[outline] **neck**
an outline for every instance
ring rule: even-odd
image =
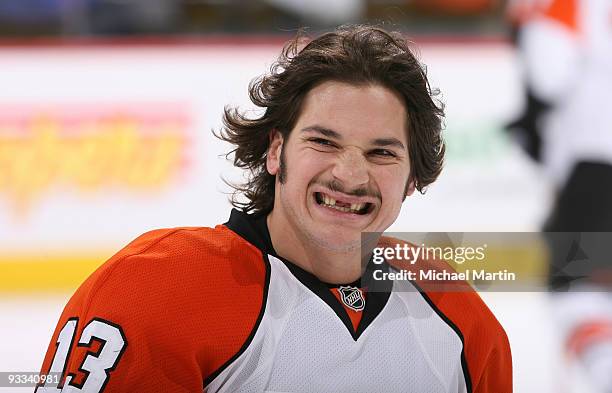
[[[314,275],[323,282],[331,284],[344,284],[354,282],[362,276],[361,250],[359,247],[349,251],[335,251],[317,245],[300,235],[286,222],[286,218],[281,214],[274,214],[274,210],[267,216],[267,223],[273,247],[278,255],[290,261],[296,265]]]

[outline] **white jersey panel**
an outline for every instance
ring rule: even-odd
[[[386,305],[369,327],[355,340],[333,309],[294,276],[281,260],[268,255],[271,267],[270,282],[265,312],[251,343],[241,355],[218,375],[206,388],[207,392],[229,393],[266,392],[398,392],[453,393],[466,391],[461,359],[463,345],[459,337],[408,282],[396,282]]]

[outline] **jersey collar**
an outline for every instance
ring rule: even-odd
[[[296,278],[329,305],[346,326],[355,341],[380,313],[388,301],[393,285],[391,281],[386,280],[379,282],[374,281],[370,272],[374,268],[385,271],[389,269],[388,264],[374,265],[371,259],[362,278],[352,283],[338,284],[331,284],[320,281],[316,276],[277,254],[273,247],[267,223],[266,214],[254,215],[243,212],[233,208],[229,220],[224,225],[261,250],[264,255],[271,255],[281,260]],[[343,307],[329,289],[337,286],[346,285],[357,287],[365,290],[367,294],[365,308],[357,330],[354,329],[350,318]]]

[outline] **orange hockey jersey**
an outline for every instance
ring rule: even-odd
[[[512,391],[510,350],[504,330],[474,291],[429,293],[415,288],[415,284],[408,281],[388,281],[372,292],[365,286],[348,285],[337,288],[319,281],[316,277],[277,255],[274,251],[264,217],[258,218],[234,210],[228,222],[215,228],[181,228],[152,231],[138,238],[104,264],[78,289],[65,308],[49,346],[41,372],[60,372],[64,375],[59,386],[38,386],[36,392],[148,392],[443,392],[506,393]]]

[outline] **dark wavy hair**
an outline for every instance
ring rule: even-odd
[[[444,112],[442,103],[434,97],[440,92],[431,89],[426,74],[425,68],[412,53],[405,39],[398,32],[388,32],[381,28],[367,25],[346,25],[309,41],[301,32],[285,45],[278,59],[272,66],[269,73],[253,80],[249,86],[249,97],[256,106],[265,109],[261,117],[249,118],[234,107],[224,107],[223,127],[217,137],[236,146],[226,156],[233,155],[234,165],[249,171],[247,181],[242,184],[229,184],[235,189],[231,201],[232,205],[245,211],[252,211],[257,214],[271,211],[274,203],[275,177],[266,171],[266,156],[272,131],[279,131],[286,141],[298,118],[305,95],[316,85],[330,80],[359,85],[378,84],[394,91],[403,98],[408,116],[407,128],[409,157],[411,168],[410,180],[414,181],[416,189],[424,194],[424,188],[437,178],[442,169],[445,147],[441,134]],[[239,194],[244,194],[248,202],[238,201]]]

